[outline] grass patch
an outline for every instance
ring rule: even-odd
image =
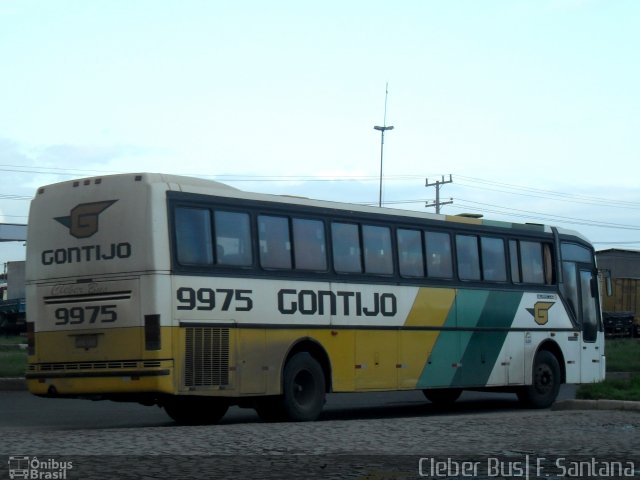
[[[0,335],[0,345],[13,345],[26,344],[28,339],[24,336],[14,335]]]
[[[27,363],[27,349],[21,349],[19,345],[28,343],[26,337],[22,336],[8,336],[2,335],[0,338],[0,377],[21,377],[25,374]]]
[[[605,352],[607,364],[607,371],[614,372],[636,372],[640,373],[640,340],[628,338],[630,339],[607,339],[605,346]]]
[[[584,385],[580,386],[575,394],[577,399],[600,399],[621,400],[640,401],[640,339],[607,339],[605,347],[605,352],[608,372],[632,372],[630,380],[618,379],[608,379],[601,383]]]
[[[26,350],[13,349],[9,350],[0,350],[0,377],[21,377],[25,374],[27,363],[27,359]]]
[[[600,399],[617,400],[640,401],[640,373],[632,376],[629,380],[606,380],[602,383],[585,385],[580,386],[576,393],[576,398],[581,399]]]

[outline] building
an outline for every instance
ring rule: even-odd
[[[611,272],[611,279],[624,278],[640,278],[640,250],[622,249],[617,249],[613,248],[596,252],[596,257],[598,268],[602,270],[607,270]]]
[[[605,288],[601,284],[601,301],[605,331],[608,336],[640,336],[640,250],[616,249],[608,249],[596,252],[596,259],[599,270],[610,271],[612,289],[611,296],[607,295]]]

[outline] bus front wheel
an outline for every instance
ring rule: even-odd
[[[552,405],[556,399],[560,389],[561,377],[560,367],[557,358],[550,352],[543,350],[538,352],[535,357],[532,375],[532,385],[520,389],[517,394],[519,399],[525,406],[533,408],[546,408]]]
[[[324,373],[320,364],[308,352],[301,352],[294,355],[286,364],[283,375],[283,386],[282,405],[286,418],[293,421],[311,421],[317,419],[324,407],[326,387]]]
[[[227,401],[219,398],[192,396],[173,396],[167,398],[163,403],[163,407],[165,411],[175,422],[185,425],[199,425],[214,424],[221,420],[228,410],[229,405]]]

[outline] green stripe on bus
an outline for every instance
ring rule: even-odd
[[[476,326],[480,328],[496,328],[505,330],[493,331],[485,331],[463,332],[462,337],[468,337],[467,347],[462,350],[462,368],[458,369],[452,383],[459,386],[482,386],[486,385],[495,366],[508,334],[508,329],[512,326],[516,312],[523,296],[523,292],[492,291],[489,295]]]
[[[416,388],[424,388],[450,386],[479,386],[486,385],[508,333],[506,329],[510,328],[513,323],[517,309],[523,296],[522,292],[467,290],[457,290],[456,298],[443,327],[448,328],[457,328],[463,331],[443,330],[439,335],[427,363],[424,367]],[[505,329],[490,332],[466,330],[465,329],[486,328]]]

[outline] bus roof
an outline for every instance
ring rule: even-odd
[[[139,172],[92,177],[64,182],[40,188],[39,193],[55,185],[56,187],[81,182],[94,182],[98,179],[116,181],[132,179],[151,185],[163,184],[166,191],[179,191],[187,193],[210,195],[232,198],[246,199],[284,204],[298,205],[366,213],[394,215],[400,217],[421,218],[429,220],[436,220],[474,225],[481,225],[508,229],[512,228],[540,233],[552,233],[551,226],[531,223],[516,223],[479,218],[475,215],[446,215],[384,207],[370,206],[324,200],[317,200],[299,196],[268,194],[248,192],[217,181],[194,177],[170,174]],[[588,239],[578,232],[569,229],[557,228],[558,232],[563,235],[575,236],[589,243]]]

